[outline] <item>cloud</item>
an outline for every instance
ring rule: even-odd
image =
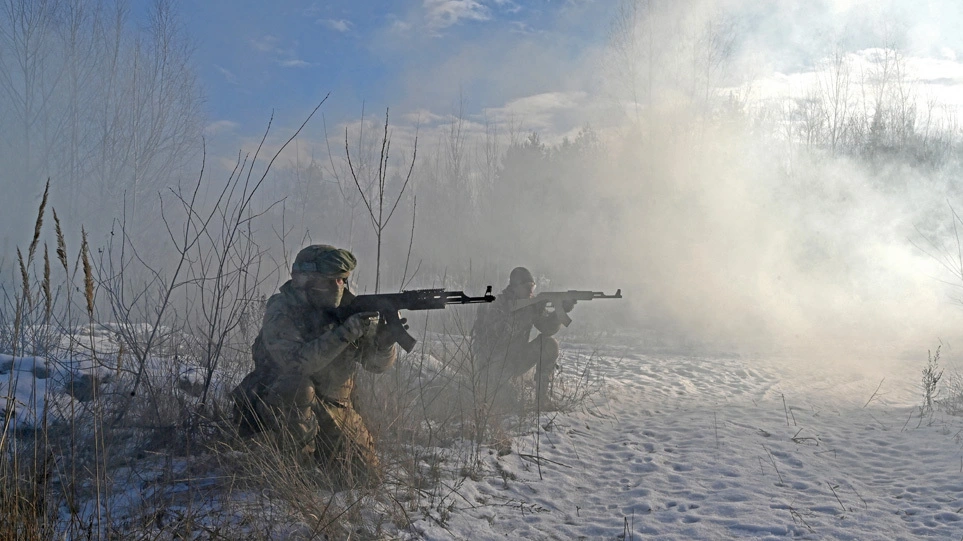
[[[345,33],[349,32],[352,28],[354,26],[352,22],[344,19],[320,19],[315,22],[337,32]]]
[[[399,34],[405,34],[409,32],[412,28],[412,24],[409,22],[401,20],[393,20],[389,26],[390,33]]]
[[[406,39],[415,38],[440,38],[444,30],[470,22],[487,22],[497,19],[503,15],[514,15],[522,10],[513,0],[422,0],[419,5],[409,6],[403,14],[385,13],[387,24],[386,28],[393,37]]]
[[[204,131],[205,135],[211,136],[226,132],[232,132],[238,128],[239,124],[236,122],[228,120],[219,120],[210,123],[204,127]]]
[[[577,106],[585,97],[585,92],[547,92],[524,97],[513,100],[507,103],[506,108],[520,113],[536,115],[561,109],[568,109]]]
[[[503,11],[509,13],[517,13],[521,11],[522,7],[512,0],[494,0],[494,4]]]
[[[503,106],[485,109],[485,114],[492,120],[502,125],[509,125],[520,123],[521,131],[537,131],[546,142],[554,143],[564,136],[576,132],[586,122],[585,111],[593,108],[590,95],[583,91],[573,91],[569,92],[546,92],[527,96],[511,100]]]
[[[250,44],[255,51],[268,55],[278,65],[285,68],[300,68],[312,66],[313,64],[298,57],[294,48],[285,48],[280,45],[280,41],[277,37],[270,35],[264,35],[264,36],[250,40]]]
[[[215,65],[215,69],[222,75],[227,82],[233,85],[238,84],[238,78],[234,73],[227,69],[219,65]]]
[[[295,68],[301,68],[314,65],[306,61],[299,59],[290,59],[286,60],[279,61],[279,63],[282,67]]]
[[[265,35],[261,37],[249,40],[252,47],[257,51],[266,53],[279,51],[278,45],[279,39],[271,35]]]
[[[443,122],[447,117],[443,115],[433,112],[425,108],[417,108],[402,115],[402,120],[407,123],[412,125],[431,124],[437,124]]]
[[[488,8],[476,0],[424,0],[423,5],[425,12],[427,26],[432,29],[439,30],[458,24],[465,20],[484,21],[491,19]]]

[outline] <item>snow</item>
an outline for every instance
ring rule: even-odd
[[[535,434],[515,439],[514,453],[486,459],[490,474],[478,481],[466,480],[459,485],[450,516],[443,526],[431,518],[414,522],[414,529],[424,539],[772,539],[792,537],[815,539],[959,539],[963,533],[963,461],[959,437],[963,422],[937,413],[921,417],[914,386],[919,367],[895,363],[881,382],[881,372],[828,371],[825,365],[790,364],[754,359],[650,355],[629,351],[622,356],[602,358],[606,391],[582,412],[542,414],[537,452]]]
[[[927,357],[900,361],[880,358],[857,364],[849,359],[825,360],[655,352],[634,346],[599,348],[564,342],[562,367],[585,363],[585,351],[591,351],[598,385],[571,409],[540,413],[537,423],[514,428],[511,453],[502,454],[485,445],[475,473],[459,468],[471,442],[457,442],[435,450],[450,459],[441,466],[432,502],[408,513],[408,527],[381,529],[380,538],[444,540],[453,539],[888,539],[958,539],[963,537],[963,420],[940,409],[921,411],[920,374]],[[3,393],[14,384],[19,423],[36,396],[58,393],[51,384],[62,362],[0,356]],[[115,505],[141,509],[154,500],[172,502],[188,489],[183,482],[164,483],[142,470],[125,490],[115,490]],[[270,504],[240,490],[219,496],[214,472],[209,478],[197,474],[189,490],[202,493],[209,513],[234,512],[253,500],[266,509]],[[451,368],[435,357],[428,357],[424,373],[435,381],[457,382],[458,376],[438,378]],[[366,512],[389,512],[390,502],[365,500]],[[562,377],[574,377],[575,371],[562,372]],[[187,469],[181,457],[173,463]]]

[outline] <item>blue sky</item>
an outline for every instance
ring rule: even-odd
[[[195,61],[206,98],[205,110],[212,144],[215,133],[225,149],[237,148],[239,138],[249,141],[261,135],[273,110],[275,134],[289,133],[327,93],[330,97],[321,111],[329,131],[359,119],[363,107],[368,118],[379,117],[390,106],[393,124],[440,124],[445,115],[460,113],[478,123],[488,117],[502,123],[517,122],[520,133],[537,131],[549,142],[589,124],[597,128],[612,120],[613,99],[603,67],[611,29],[624,2],[615,0],[411,0],[406,2],[289,0],[274,2],[211,0],[178,4],[187,31],[196,44]],[[748,70],[758,87],[806,71],[837,46],[850,51],[881,45],[884,34],[895,36],[908,55],[956,64],[963,55],[963,11],[956,0],[777,0],[758,2],[746,0],[680,0],[679,10],[725,11],[736,24],[741,70]],[[958,82],[955,77],[943,91],[955,94]],[[671,40],[673,29],[661,29],[661,36]]]
[[[360,117],[363,102],[368,113],[390,107],[399,114],[423,109],[446,115],[462,101],[469,114],[504,105],[516,99],[547,92],[583,91],[592,84],[582,67],[595,61],[600,47],[604,45],[615,3],[590,1],[432,0],[413,2],[296,0],[270,3],[218,0],[181,4],[179,8],[189,32],[196,43],[195,58],[207,99],[206,109],[210,122],[236,123],[235,130],[245,135],[262,131],[273,108],[284,125],[303,117],[326,93],[332,94],[323,110],[329,123]]]

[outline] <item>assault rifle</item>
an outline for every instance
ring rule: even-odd
[[[621,289],[618,289],[614,295],[607,295],[602,292],[572,290],[561,292],[542,292],[529,299],[515,300],[511,311],[516,311],[529,306],[545,303],[552,305],[558,318],[563,325],[567,327],[572,320],[562,308],[562,304],[566,301],[586,301],[596,299],[622,298]]]
[[[492,286],[488,286],[483,297],[471,297],[460,291],[447,291],[443,289],[425,289],[404,291],[400,293],[356,295],[349,304],[337,307],[335,314],[339,321],[343,322],[353,314],[367,312],[379,312],[386,326],[381,337],[385,344],[396,342],[407,352],[411,352],[417,340],[407,332],[407,327],[399,316],[399,310],[424,310],[443,309],[449,304],[491,303],[495,298],[492,293]]]

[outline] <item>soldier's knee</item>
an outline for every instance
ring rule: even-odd
[[[538,339],[539,341],[539,355],[541,363],[554,363],[560,355],[560,347],[557,339],[551,336],[540,335]]]
[[[319,424],[316,414],[310,406],[305,407],[287,406],[273,406],[260,402],[257,406],[258,415],[263,421],[266,428],[278,434],[282,439],[283,444],[287,439],[297,448],[312,444],[319,431]]]
[[[298,375],[287,375],[279,378],[268,385],[256,408],[259,417],[269,430],[284,433],[298,448],[313,441],[319,430],[318,419],[312,407],[317,402],[313,383],[309,378]]]
[[[313,382],[309,378],[298,375],[291,375],[279,378],[269,386],[263,399],[268,405],[286,407],[293,406],[299,408],[309,407],[316,402],[316,394]]]

